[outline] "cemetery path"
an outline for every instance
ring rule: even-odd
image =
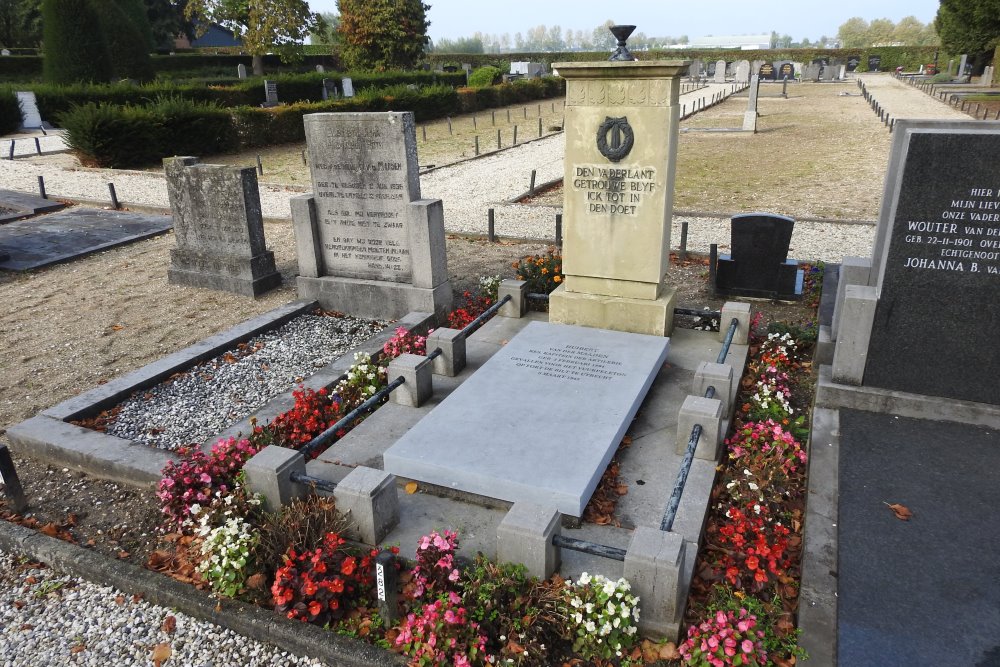
[[[883,108],[887,110],[891,118],[931,119],[940,120],[969,120],[970,116],[925,93],[916,87],[907,84],[887,74],[860,74],[859,78],[863,81],[869,91]]]

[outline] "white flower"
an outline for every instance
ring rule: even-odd
[[[592,633],[596,630],[596,626],[594,622],[592,621],[587,621],[584,627],[587,631]]]
[[[586,571],[581,574],[578,584],[585,585],[590,583],[591,578]]]

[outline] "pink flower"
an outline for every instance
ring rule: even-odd
[[[753,653],[754,649],[754,645],[752,641],[746,638],[741,644],[741,649],[744,653],[749,654]]]

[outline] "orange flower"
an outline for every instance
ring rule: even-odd
[[[556,283],[560,283],[562,279],[561,276],[557,275],[556,274],[553,278],[553,281]]]

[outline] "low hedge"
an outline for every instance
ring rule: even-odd
[[[0,136],[12,133],[18,130],[21,124],[22,119],[19,102],[13,90],[8,88],[0,88]]]
[[[555,97],[565,94],[565,80],[559,77],[548,76],[534,79],[521,79],[508,83],[482,88],[463,88],[458,90],[459,110],[464,113],[522,103],[533,100]]]

